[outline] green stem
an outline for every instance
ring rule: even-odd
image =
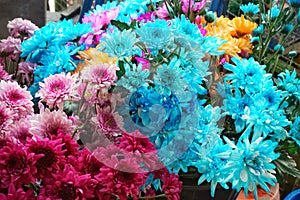
[[[272,72],[272,74],[274,74],[277,68],[278,63],[280,55],[278,54],[276,58]],[[271,70],[271,67],[270,68]]]

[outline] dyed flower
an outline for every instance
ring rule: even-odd
[[[188,13],[189,9],[191,11],[196,11],[194,12],[200,11],[203,7],[204,9],[205,3],[206,5],[207,0],[197,1],[196,2],[193,0],[192,1],[188,0],[180,0],[182,5],[182,10],[184,13]]]
[[[8,59],[6,60],[11,60],[16,61],[16,60],[19,56],[21,53],[21,41],[19,38],[15,38],[11,36],[8,36],[7,39],[4,39],[0,40],[0,57]],[[0,62],[0,64],[4,65],[5,64],[4,60],[1,59]]]
[[[216,16],[214,12],[210,11],[208,11],[205,16],[205,20],[209,23],[211,23],[215,21],[216,20]]]
[[[246,16],[247,13],[251,14],[255,14],[254,15],[258,13],[259,11],[259,5],[251,3],[250,1],[247,5],[241,5],[240,8]]]
[[[111,88],[109,87],[114,84],[114,83],[117,79],[117,75],[116,73],[119,69],[115,64],[109,65],[100,63],[99,65],[93,66],[88,66],[83,69],[81,73],[81,75],[82,79],[87,81],[95,87],[95,89],[107,88]]]
[[[14,115],[12,111],[3,104],[0,104],[0,136],[6,132],[10,129],[10,125],[13,123]]]
[[[134,46],[138,41],[138,40],[135,33],[130,31],[131,30],[125,30],[121,32],[116,30],[114,32],[110,34],[106,34],[101,43],[100,48],[104,53],[108,53],[110,56],[115,57],[113,56],[120,57],[127,57],[132,55],[134,50]]]
[[[51,75],[44,80],[44,83],[40,83],[40,85],[41,89],[37,92],[35,96],[41,98],[41,101],[46,102],[47,105],[51,108],[55,108],[56,106],[60,108],[64,107],[63,106],[64,100],[67,100],[70,96],[71,91],[71,87],[73,84],[73,79],[70,74],[64,75],[66,74],[63,73],[59,74]]]
[[[32,97],[29,92],[25,88],[21,88],[20,85],[19,86],[17,82],[10,82],[0,81],[0,101],[2,101],[6,106],[12,110],[15,115],[15,119],[19,119],[28,116],[26,115],[31,115],[33,112],[33,102],[31,101]]]
[[[7,189],[8,189],[7,193],[6,194],[0,193],[0,199],[3,200],[11,200],[28,199],[33,199],[34,197],[34,192],[31,188],[25,191],[24,190],[22,187],[17,187],[12,183],[10,183]]]
[[[158,7],[155,12],[158,18],[161,19],[165,19],[169,17],[169,15],[168,10],[166,5],[167,3],[165,5],[165,3],[161,6],[163,7]]]
[[[24,61],[26,62],[22,62],[18,64],[18,75],[22,77],[21,78],[22,83],[30,85],[33,81],[33,73],[35,69],[37,66],[37,64],[29,62],[30,61]]]
[[[29,151],[21,145],[11,142],[7,142],[6,146],[0,149],[0,173],[1,179],[0,184],[0,188],[8,188],[12,182],[16,187],[20,187],[24,184],[34,183],[36,180],[34,176],[37,172],[37,169],[35,165],[40,156],[35,156],[35,154]]]
[[[175,174],[164,174],[163,178],[162,179],[163,184],[162,188],[162,192],[167,195],[169,200],[180,200],[180,195],[182,188],[182,183],[183,182],[179,181],[179,175]]]
[[[62,150],[63,143],[62,145],[61,139],[56,140],[42,139],[35,137],[35,140],[31,140],[27,142],[26,147],[28,148],[28,152],[36,155],[39,156],[35,164],[36,169],[37,169],[36,173],[36,177],[42,179],[46,180],[47,178],[51,177],[52,173],[53,172],[60,169],[60,167],[64,165],[65,161],[64,152],[67,150]]]
[[[86,199],[93,198],[94,196],[93,192],[97,182],[96,180],[91,178],[92,177],[88,174],[81,174],[77,171],[76,171],[71,165],[68,164],[64,165],[63,170],[59,170],[55,172],[57,173],[52,174],[53,180],[49,180],[45,181],[45,194],[52,199],[64,199],[68,200],[75,199]]]
[[[232,182],[232,188],[239,191],[244,188],[245,195],[248,196],[248,191],[253,192],[256,199],[257,197],[257,183],[267,192],[271,192],[267,184],[274,185],[276,184],[275,170],[276,166],[271,161],[278,159],[279,154],[275,153],[274,151],[278,144],[277,142],[273,142],[270,140],[265,140],[261,137],[260,137],[250,143],[249,139],[247,138],[238,141],[237,145],[233,144],[229,139],[225,138],[226,141],[229,146],[234,149],[227,164],[225,165],[224,169],[229,169],[234,171],[228,175],[227,181]]]
[[[279,52],[279,54],[282,54],[283,53],[285,49],[282,45],[278,44],[276,46],[275,44],[274,50]]]
[[[293,24],[289,24],[285,25],[283,30],[281,31],[285,34],[288,34],[289,33],[293,30],[294,26]]]
[[[240,16],[242,17],[236,17],[232,20],[235,30],[230,34],[234,37],[242,37],[246,35],[251,34],[254,29],[258,26],[257,24],[250,21],[244,18],[244,15]]]
[[[127,199],[128,196],[135,197],[140,194],[139,188],[144,185],[147,177],[145,173],[141,173],[141,170],[137,162],[133,159],[125,157],[125,158],[119,161],[115,159],[115,167],[113,168],[105,166],[102,167],[99,174],[94,177],[100,182],[105,183],[105,187],[100,190],[105,193],[117,195],[121,199]]]
[[[287,91],[289,96],[293,95],[300,100],[300,80],[298,77],[297,79],[297,74],[295,70],[292,73],[287,70],[286,71],[279,74],[279,79],[278,88],[282,90]]]
[[[11,79],[11,75],[10,75],[6,72],[0,62],[0,80],[2,80],[7,81]]]
[[[253,35],[255,36],[259,36],[262,32],[263,34],[264,29],[264,25],[262,24],[261,24],[253,30]]]
[[[11,126],[9,131],[9,135],[15,137],[18,141],[19,142],[24,144],[26,143],[28,138],[32,138],[33,135],[30,132],[30,127],[31,125],[29,120],[25,118],[14,122]]]
[[[292,6],[297,8],[300,7],[300,1],[298,0],[288,0],[288,3]]]
[[[75,128],[71,120],[67,117],[66,113],[60,110],[57,111],[55,110],[51,112],[47,109],[45,111],[41,111],[41,112],[42,113],[33,115],[31,119],[30,118],[31,125],[30,132],[34,135],[38,136],[42,138],[50,138],[52,134],[53,135],[57,135],[59,131],[63,131],[64,133],[69,134],[73,133],[73,132]]]
[[[290,128],[290,130],[288,136],[292,138],[297,144],[299,147],[300,145],[300,133],[299,135],[300,131],[300,117],[298,116],[293,123]]]
[[[274,20],[275,19],[279,16],[280,12],[280,10],[277,6],[276,4],[275,6],[274,6],[269,10],[268,11],[267,16],[270,20]]]
[[[23,37],[27,38],[32,36],[37,29],[39,29],[38,27],[29,20],[20,18],[16,18],[8,22],[7,27],[9,32],[11,36],[16,37]]]

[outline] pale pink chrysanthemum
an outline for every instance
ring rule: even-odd
[[[97,89],[104,88],[109,88],[117,79],[116,70],[117,72],[118,68],[116,65],[114,65],[101,64],[97,66],[93,66],[85,67],[82,71],[82,76],[85,80],[89,81],[89,84],[91,84],[97,87]]]
[[[0,80],[2,80],[6,81],[11,79],[11,75],[8,74],[7,71],[6,72],[1,64],[1,61],[0,63]]]
[[[42,138],[50,138],[52,134],[53,135],[57,135],[59,130],[60,130],[67,134],[71,134],[75,131],[75,127],[72,122],[63,111],[59,110],[55,110],[51,112],[47,109],[44,111],[40,111],[42,112],[31,117],[31,125],[30,132],[34,135],[39,136]]]
[[[13,82],[9,81],[8,82],[2,81],[0,81],[0,101],[1,101],[9,108],[13,111],[15,115],[15,119],[20,119],[32,114],[33,114],[33,106],[32,97],[29,91],[26,90],[26,88],[21,88],[18,84],[17,82]]]
[[[9,129],[10,126],[13,122],[13,117],[14,119],[13,112],[8,108],[7,108],[5,104],[1,104],[0,102],[0,135],[6,133]]]
[[[16,58],[18,58],[21,53],[21,41],[19,38],[15,38],[11,36],[8,36],[7,39],[4,39],[0,40],[0,55],[8,60],[16,60]],[[4,64],[3,62],[2,64]]]
[[[21,78],[22,83],[29,83],[29,84],[33,82],[33,73],[35,69],[37,66],[37,64],[29,62],[30,61],[25,61],[27,62],[22,62],[18,64],[18,75],[22,77]]]
[[[10,127],[9,132],[9,136],[12,136],[16,138],[18,142],[25,144],[28,138],[32,138],[32,134],[30,132],[30,121],[28,119],[24,118],[14,122]]]
[[[73,83],[73,79],[69,73],[66,76],[63,72],[59,74],[51,75],[48,77],[44,79],[44,83],[39,83],[40,87],[41,87],[39,91],[36,93],[36,97],[40,97],[42,102],[46,102],[47,105],[51,108],[58,106],[60,108],[64,107],[63,106],[64,100],[67,100],[70,96],[71,91],[71,87]]]
[[[11,36],[16,37],[23,36],[27,38],[32,36],[35,30],[39,29],[38,27],[29,20],[20,18],[16,18],[11,21],[8,22],[7,27],[9,32]]]

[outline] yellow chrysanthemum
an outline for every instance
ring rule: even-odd
[[[235,17],[232,21],[235,28],[231,33],[232,36],[238,38],[244,37],[246,35],[251,34],[254,29],[258,26],[257,24],[250,21],[244,18],[244,15],[240,16],[242,17]]]
[[[75,72],[79,72],[80,71],[86,66],[94,66],[98,65],[102,63],[103,64],[113,65],[116,64],[117,58],[115,57],[109,57],[108,54],[102,52],[95,48],[90,48],[90,49],[83,51],[78,52],[79,56],[78,57],[85,62],[79,63]]]

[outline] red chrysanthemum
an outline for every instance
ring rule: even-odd
[[[45,182],[45,194],[51,199],[76,200],[78,200],[92,198],[94,197],[94,187],[96,186],[97,182],[96,180],[91,178],[92,177],[88,174],[81,174],[77,171],[70,165],[66,164],[61,171],[57,171],[56,174],[52,174],[53,178],[50,182],[48,182],[49,180]]]
[[[27,145],[28,147],[29,152],[33,153],[37,155],[44,155],[38,159],[36,163],[37,173],[37,177],[42,179],[50,176],[52,171],[58,170],[60,166],[64,165],[65,161],[65,157],[64,154],[66,150],[62,150],[62,145],[63,147],[62,141],[61,139],[55,140],[44,139],[34,138],[37,140],[33,140],[29,141]]]
[[[29,153],[26,148],[20,145],[7,141],[5,146],[0,149],[0,188],[7,188],[11,182],[16,186],[20,187],[24,184],[28,184],[36,181],[34,174],[38,171],[35,165],[40,156],[37,156],[33,153]]]

